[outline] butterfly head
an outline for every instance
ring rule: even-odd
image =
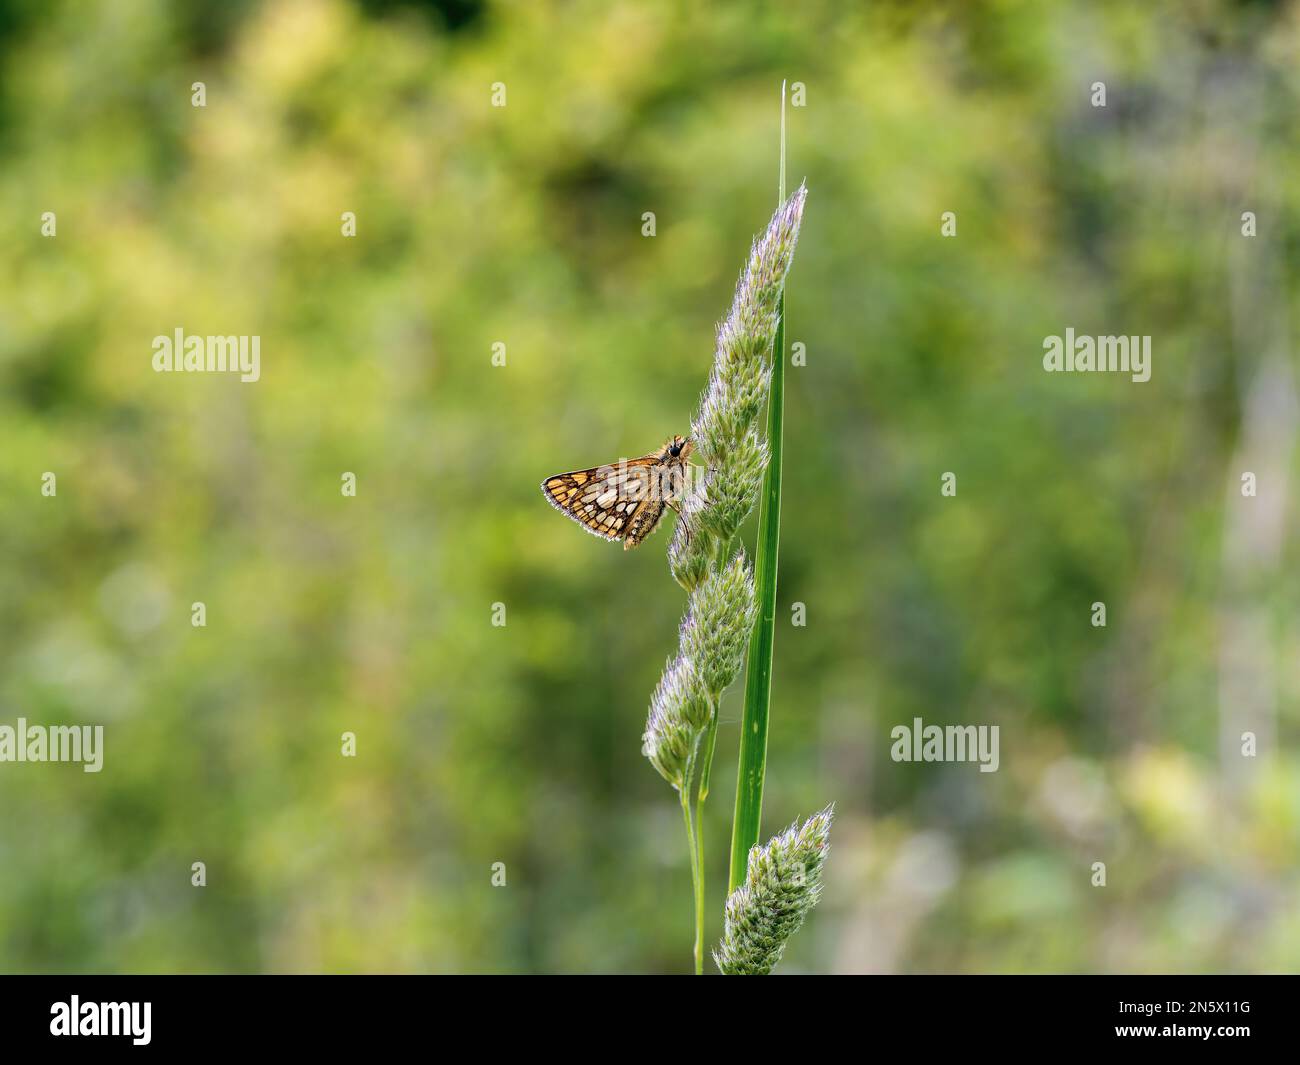
[[[694,449],[694,445],[690,438],[676,435],[665,446],[665,456],[670,459],[685,462]]]

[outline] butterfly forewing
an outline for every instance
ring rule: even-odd
[[[594,534],[612,540],[623,539],[636,512],[650,500],[658,458],[652,455],[618,464],[554,475],[542,483],[543,491],[552,504]]]

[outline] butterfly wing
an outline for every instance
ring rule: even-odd
[[[618,464],[554,475],[542,482],[541,489],[550,503],[594,535],[610,540],[622,540],[634,526],[634,519],[640,510],[656,503],[650,498],[654,467],[659,466],[659,456],[651,455]]]

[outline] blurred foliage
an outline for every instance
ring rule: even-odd
[[[688,424],[747,245],[773,208],[780,81],[803,81],[808,105],[790,112],[790,181],[809,180],[809,208],[788,294],[788,341],[806,344],[807,364],[787,373],[786,490],[765,835],[836,801],[825,901],[788,952],[785,971],[1294,970],[1300,954],[1300,650],[1293,331],[1300,224],[1300,15],[1290,3],[767,4],[246,1],[58,3],[0,3],[0,722],[104,723],[106,768],[0,764],[0,969],[24,971],[684,971],[691,934],[689,874],[675,799],[638,753],[646,706],[684,604],[666,569],[663,531],[633,554],[585,535],[546,506],[536,486],[546,474],[646,452]],[[176,329],[262,336],[262,381],[152,372],[150,339]],[[890,762],[889,729],[912,720],[999,724],[1002,770]],[[1153,380],[1043,373],[1042,339],[1064,331],[1153,335]],[[720,927],[740,703],[728,697],[707,827],[712,936]],[[1259,757],[1239,757],[1240,721],[1259,731]],[[1240,498],[1240,471],[1260,473],[1260,497]],[[1260,236],[1240,236],[1241,211],[1257,211]],[[339,757],[343,731],[357,732],[358,758]],[[207,862],[208,888],[189,886],[194,860]],[[957,498],[939,496],[942,472],[958,473]],[[341,212],[357,212],[358,237],[340,236]],[[190,627],[191,602],[207,603],[207,628]],[[358,474],[357,498],[340,495],[341,472]],[[1108,627],[1091,627],[1092,602],[1107,602]],[[43,211],[57,212],[57,238],[40,236]],[[938,235],[946,210],[957,212],[958,237]]]

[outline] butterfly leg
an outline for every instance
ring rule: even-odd
[[[678,520],[678,526],[682,528],[685,539],[685,545],[690,545],[692,534],[691,526],[679,505],[671,500],[665,500],[666,504],[677,514]]]

